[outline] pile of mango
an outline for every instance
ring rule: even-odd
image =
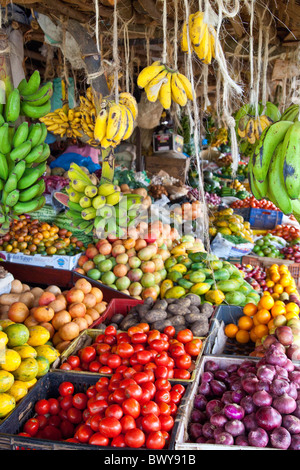
[[[190,252],[188,249],[185,254],[177,254],[173,251],[171,255],[165,262],[165,268],[167,272],[167,276],[160,286],[160,297],[165,299],[174,298],[181,298],[188,294],[194,294],[199,295],[202,303],[207,302],[213,305],[228,304],[232,305],[243,306],[250,302],[257,304],[261,297],[244,278],[245,275],[236,267],[227,261],[223,261],[214,255],[209,254],[205,252]]]
[[[226,236],[235,235],[233,236],[238,236],[246,242],[253,243],[253,233],[250,226],[250,223],[244,220],[244,218],[240,215],[233,212],[235,211],[231,208],[227,208],[217,212],[214,212],[209,218],[209,231],[210,237],[214,237],[219,233]]]

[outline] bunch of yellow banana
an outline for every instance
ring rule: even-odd
[[[156,61],[151,65],[143,69],[140,73],[137,79],[137,83],[140,88],[144,88],[147,98],[151,102],[155,102],[159,100],[164,109],[170,109],[173,99],[173,101],[181,106],[185,106],[188,99],[193,100],[193,92],[191,83],[186,76],[176,71],[171,69],[164,64],[158,61]]]
[[[138,107],[135,98],[130,93],[124,92],[119,94],[119,103],[108,100],[103,102],[103,107],[96,118],[93,134],[93,138],[97,145],[101,145],[102,148],[115,147],[123,140],[127,140],[132,135],[138,112]]]
[[[70,109],[67,104],[62,107],[40,118],[40,121],[46,125],[48,131],[60,136],[61,138],[65,137],[70,138],[79,138],[82,136],[81,127],[81,113],[79,108]]]
[[[199,11],[189,16],[188,24],[184,23],[181,36],[181,48],[183,52],[189,52],[189,41],[190,45],[191,51],[194,51],[197,56],[202,62],[206,64],[210,64],[212,60],[215,56],[215,30],[213,26],[205,22],[204,21],[204,13]]]
[[[227,128],[223,127],[223,128],[218,129],[218,131],[216,132],[214,137],[211,142],[211,146],[214,147],[218,147],[222,145],[222,144],[226,144],[228,141],[228,132]]]
[[[279,120],[281,115],[280,112],[275,104],[271,102],[267,102],[264,106],[262,103],[258,103],[258,116],[255,116],[255,111],[254,106],[248,103],[241,107],[238,111],[235,117],[236,123],[236,132],[239,138],[247,142],[252,145],[256,143],[259,139],[264,129],[268,127],[273,123]]]
[[[96,110],[92,91],[92,87],[88,87],[86,91],[86,96],[80,96],[80,104],[79,108],[81,113],[81,128],[84,135],[88,137],[87,143],[92,146],[98,146],[98,143],[94,139],[94,131],[96,119]]]

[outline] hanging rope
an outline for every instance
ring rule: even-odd
[[[119,88],[118,84],[119,72],[120,62],[119,64],[118,45],[118,20],[117,7],[117,3],[115,0],[114,4],[113,25],[113,58],[115,70],[114,76],[115,100],[118,105],[119,101]]]
[[[96,45],[98,54],[100,54],[101,48],[100,50],[99,32],[99,5],[98,1],[100,0],[94,0],[95,7],[96,21],[95,27]]]
[[[176,71],[178,67],[178,0],[174,0],[174,8],[175,12],[174,25],[174,67]]]
[[[167,1],[165,0],[163,0],[163,47],[162,62],[165,64],[167,61]]]

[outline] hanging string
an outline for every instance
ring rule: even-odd
[[[261,84],[260,83],[261,78],[262,52],[263,32],[263,24],[261,20],[259,23],[258,49],[257,56],[257,64],[256,85],[256,93],[255,114],[257,118],[259,114],[258,109],[258,104],[260,88]]]
[[[99,32],[99,5],[98,1],[100,0],[94,0],[96,17],[95,21],[96,21],[95,27],[96,45],[98,54],[100,54],[101,48],[100,50]]]
[[[250,72],[250,104],[255,104],[254,79],[254,71],[253,44],[254,40],[253,33],[254,11],[254,4],[255,0],[251,0],[250,7],[250,31],[249,46],[249,50]]]
[[[165,0],[163,0],[163,47],[162,62],[165,64],[167,61],[167,1]]]
[[[216,88],[216,105],[217,123],[219,129],[221,126],[221,75],[219,67],[217,71]]]
[[[127,22],[124,26],[124,46],[125,64],[126,64],[125,71],[125,78],[126,88],[126,92],[129,92],[129,69],[130,49],[129,34],[128,29],[128,24]]]
[[[264,32],[265,35],[264,46],[263,69],[263,73],[262,94],[262,103],[265,107],[268,97],[267,99],[267,72],[268,68],[269,48],[269,47],[270,26],[268,26]]]
[[[178,0],[174,0],[174,8],[175,12],[174,25],[174,67],[176,71],[178,67]]]
[[[146,28],[146,45],[147,61],[147,66],[151,65],[150,64],[150,37],[148,28]]]
[[[115,69],[114,81],[115,95],[115,100],[118,105],[119,102],[119,88],[118,83],[119,69],[120,63],[119,65],[118,44],[118,20],[117,7],[117,3],[115,0],[114,5],[113,26],[113,57]]]

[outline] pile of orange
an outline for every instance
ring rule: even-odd
[[[282,293],[292,294],[293,293],[297,293],[297,289],[295,281],[286,265],[282,265],[278,266],[277,264],[273,264],[267,271],[266,285],[272,294],[272,296],[275,300],[279,299]]]
[[[224,331],[227,337],[231,338],[235,338],[238,343],[247,343],[251,341],[254,343],[259,344],[266,335],[273,333],[276,326],[274,323],[274,319],[279,316],[284,316],[287,321],[294,317],[299,318],[299,314],[300,310],[298,305],[294,302],[290,302],[286,304],[283,301],[277,300],[266,290],[258,303],[259,304],[248,303],[243,309],[243,314],[238,320],[237,324],[231,323],[226,325]]]

